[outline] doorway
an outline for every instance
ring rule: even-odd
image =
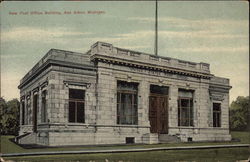
[[[149,114],[150,128],[150,132],[152,133],[167,134],[168,132],[168,87],[164,86],[152,85],[150,85],[149,108]]]

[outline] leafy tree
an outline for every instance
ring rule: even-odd
[[[18,134],[19,126],[19,102],[17,99],[13,99],[7,102],[2,98],[0,98],[0,130],[1,134],[5,135],[9,134],[10,135],[16,135]]]
[[[4,126],[5,128],[4,124],[5,126],[5,121],[4,112],[6,111],[7,107],[6,101],[2,98],[0,98],[0,132],[1,134],[5,134]]]
[[[247,128],[249,117],[249,96],[246,97],[240,96],[238,97],[237,97],[236,101],[233,101],[230,106],[230,129],[233,130],[246,130]]]

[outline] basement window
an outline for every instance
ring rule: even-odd
[[[69,89],[69,112],[68,121],[72,123],[84,123],[85,121],[85,109],[84,111],[85,105],[84,106],[85,101],[85,92],[84,90],[74,89]]]
[[[122,81],[118,81],[117,86],[117,124],[122,124],[135,125],[139,122],[138,121],[137,103],[138,83],[134,83]]]
[[[219,103],[213,103],[213,127],[221,127],[221,104]]]
[[[192,137],[188,137],[187,140],[188,142],[192,142],[193,141]]]
[[[126,144],[134,144],[135,142],[135,138],[133,137],[126,137]]]

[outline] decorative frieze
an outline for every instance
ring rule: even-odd
[[[91,56],[91,60],[96,62],[111,63],[115,65],[125,66],[134,68],[145,69],[150,70],[156,72],[160,72],[162,71],[175,74],[185,75],[193,77],[202,78],[208,79],[211,78],[211,75],[206,73],[199,72],[186,70],[187,69],[182,69],[156,65],[154,64],[150,64],[141,62],[122,59],[116,59],[116,58],[104,55],[94,54],[96,55]]]

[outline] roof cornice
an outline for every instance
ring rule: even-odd
[[[159,65],[150,63],[145,63],[140,61],[124,59],[110,56],[99,54],[95,54],[90,57],[91,61],[97,62],[101,62],[108,63],[116,65],[132,67],[149,70],[151,70],[165,72],[176,74],[184,75],[199,78],[209,79],[214,76],[213,75],[209,73],[206,73],[189,70],[164,66]]]
[[[44,71],[50,67],[50,66],[54,65],[58,66],[74,68],[78,69],[82,69],[87,70],[94,71],[96,70],[94,66],[93,66],[82,64],[67,62],[58,60],[48,59],[45,63],[41,64],[43,65],[41,66],[30,75],[22,79],[22,80],[19,86],[18,87],[20,90],[23,87],[33,79],[39,75]]]

